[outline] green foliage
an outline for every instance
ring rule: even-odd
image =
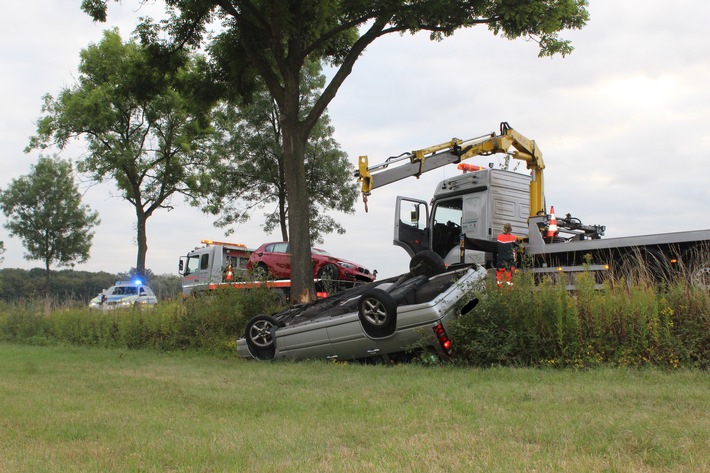
[[[262,90],[249,101],[237,107],[225,103],[216,114],[220,138],[216,150],[220,158],[219,163],[212,168],[209,176],[212,193],[204,200],[203,210],[220,216],[214,224],[231,232],[231,226],[248,220],[255,210],[268,206],[263,227],[265,234],[280,228],[283,240],[288,241],[288,192],[286,188],[281,125],[278,109],[267,90]],[[333,211],[352,213],[358,193],[356,183],[353,178],[354,168],[333,137],[334,130],[325,112],[319,119],[308,140],[305,152],[305,169],[309,195],[310,238],[313,243],[322,243],[323,235],[334,232],[341,234],[346,230],[327,213]],[[315,101],[325,81],[316,62],[304,70],[301,99],[303,109],[309,108]]]
[[[29,174],[13,180],[5,191],[0,192],[0,207],[9,220],[4,225],[12,235],[21,238],[27,251],[25,258],[29,260],[38,260],[43,261],[48,284],[50,266],[55,263],[60,266],[72,266],[76,262],[83,262],[88,259],[93,235],[93,229],[99,222],[98,214],[86,206],[81,204],[81,195],[74,183],[72,166],[70,162],[41,157]]]
[[[151,48],[131,41],[124,43],[117,30],[105,31],[101,43],[91,45],[82,51],[77,84],[61,90],[57,98],[47,94],[35,136],[31,137],[26,152],[55,146],[63,151],[73,140],[84,139],[89,152],[77,161],[77,168],[95,182],[114,181],[123,198],[136,209],[136,239],[138,244],[137,267],[141,274],[145,269],[145,257],[147,250],[146,221],[156,210],[170,208],[170,198],[176,194],[191,195],[200,191],[200,173],[209,166],[210,147],[213,130],[210,123],[209,106],[194,97],[197,92],[193,84],[201,82],[205,71],[199,59],[184,52],[176,53],[167,60],[155,57]]]
[[[260,313],[271,313],[281,307],[272,290],[261,288],[245,291],[231,288],[180,301],[161,302],[153,309],[134,308],[123,310],[107,311],[82,308],[63,307],[49,311],[43,302],[35,301],[12,303],[0,303],[0,340],[32,344],[51,344],[64,343],[102,347],[135,348],[150,348],[162,350],[197,349],[210,352],[234,353],[236,338],[243,333],[246,323],[251,317]]]
[[[156,33],[158,27],[148,20],[138,27],[141,38],[159,49],[207,46],[213,70],[211,78],[228,97],[251,98],[261,82],[267,88],[277,107],[282,133],[285,181],[289,189],[289,239],[292,244],[292,291],[298,301],[315,298],[310,259],[311,233],[308,224],[311,220],[305,163],[306,144],[318,121],[352,70],[356,61],[376,39],[389,34],[428,31],[436,41],[462,28],[485,25],[494,33],[509,38],[523,38],[535,40],[540,45],[540,55],[567,54],[572,50],[568,42],[558,38],[559,30],[583,28],[588,18],[587,0],[508,0],[504,2],[439,0],[433,1],[376,0],[347,2],[318,1],[302,2],[283,1],[275,2],[170,0],[169,44],[161,43]],[[333,74],[316,101],[304,108],[301,102],[303,70],[310,63],[324,63],[334,66]],[[83,0],[82,9],[96,21],[106,21],[108,0]],[[209,31],[216,19],[220,22],[218,32]]]
[[[584,272],[577,277],[574,291],[567,290],[563,282],[553,283],[549,278],[536,286],[531,273],[517,273],[514,278],[515,286],[498,290],[492,280],[478,307],[461,318],[455,327],[453,335],[460,362],[477,366],[509,365],[516,366],[553,366],[582,368],[600,365],[636,366],[655,365],[669,368],[688,367],[710,368],[710,295],[706,288],[687,284],[681,279],[660,287],[641,282],[628,285],[625,281],[605,282],[603,289],[596,289],[593,274]]]
[[[27,303],[46,293],[49,297],[49,302],[52,307],[75,306],[80,307],[85,305],[104,289],[114,285],[116,281],[128,279],[128,274],[112,274],[105,272],[91,272],[72,270],[51,271],[52,277],[47,287],[43,270],[38,268],[28,270],[12,268],[0,269],[0,300],[9,303]],[[174,275],[155,275],[148,271],[150,275],[150,285],[159,300],[163,301],[176,298],[181,292],[181,277]]]

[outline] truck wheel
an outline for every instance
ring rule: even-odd
[[[701,288],[710,289],[710,245],[705,244],[701,244],[688,249],[683,253],[682,258],[683,270],[687,276],[691,284]]]
[[[409,268],[412,276],[416,276],[423,275],[427,277],[431,277],[446,272],[446,266],[443,259],[435,252],[431,250],[425,250],[414,255],[410,262]]]
[[[257,359],[264,360],[268,360],[273,359],[275,352],[275,341],[274,332],[280,325],[278,321],[272,317],[267,315],[257,315],[250,320],[246,326],[245,333],[247,344],[251,352]]]
[[[339,272],[338,267],[334,264],[327,264],[319,269],[317,276],[319,279],[335,281],[339,279]]]
[[[359,299],[358,308],[359,319],[366,334],[374,338],[381,338],[389,336],[394,333],[396,326],[396,319],[397,305],[392,296],[388,293],[380,289],[374,288],[365,292]]]

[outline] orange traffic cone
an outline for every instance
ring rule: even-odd
[[[558,232],[559,231],[555,214],[554,207],[555,206],[551,206],[550,215],[550,222],[548,228],[547,237],[549,238],[553,238]]]
[[[226,277],[226,281],[232,281],[233,277],[233,274],[231,265],[230,264],[227,268]]]

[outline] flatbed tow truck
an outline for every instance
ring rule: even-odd
[[[266,280],[256,280],[247,272],[247,263],[251,254],[255,251],[240,243],[234,243],[202,239],[202,247],[196,247],[179,258],[179,273],[182,277],[182,297],[199,294],[201,292],[227,288],[250,289],[266,286],[274,291],[284,305],[289,302],[290,296],[291,281],[286,279]],[[324,284],[316,281],[317,296],[321,298],[327,296],[327,289]]]

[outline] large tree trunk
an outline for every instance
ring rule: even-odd
[[[282,235],[283,241],[288,241],[289,239],[287,224],[286,200],[285,196],[279,200],[279,215],[280,227]]]
[[[147,235],[146,230],[147,216],[143,211],[142,207],[136,206],[136,213],[137,231],[136,235],[138,248],[136,264],[136,274],[141,278],[145,278],[146,269],[146,265],[145,265],[148,246],[147,245]]]
[[[288,197],[288,220],[291,261],[291,303],[295,304],[307,302],[315,299],[315,289],[313,279],[313,271],[309,233],[309,195],[306,180],[304,157],[305,139],[300,132],[300,125],[298,119],[298,95],[297,88],[293,98],[287,95],[281,114],[281,122],[283,138],[284,173]]]
[[[280,227],[283,241],[289,241],[289,234],[287,226],[287,194],[285,184],[284,162],[282,158],[279,164],[279,186],[278,207]]]

